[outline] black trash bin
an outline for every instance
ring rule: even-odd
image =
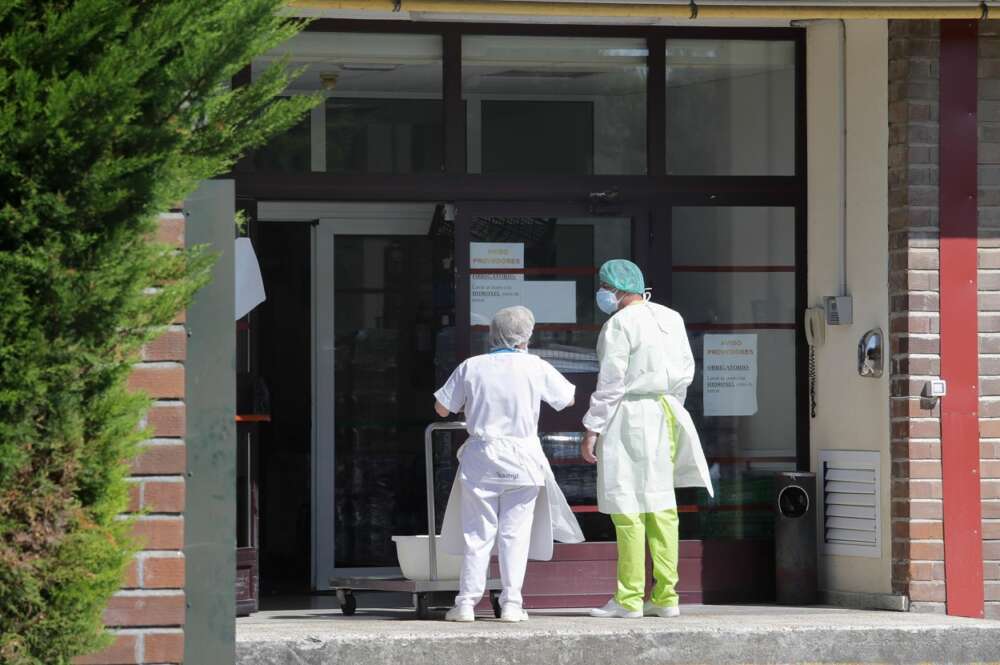
[[[816,474],[807,472],[786,472],[778,475],[775,487],[776,515],[775,534],[776,576],[776,599],[779,604],[796,605],[816,604],[818,595],[817,566],[816,505]]]

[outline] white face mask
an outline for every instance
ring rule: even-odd
[[[617,312],[621,299],[620,297],[615,295],[615,293],[605,288],[600,288],[595,295],[596,303],[599,309],[606,314],[611,315]]]

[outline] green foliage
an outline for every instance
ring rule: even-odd
[[[157,213],[184,199],[202,180],[226,172],[241,155],[294,124],[318,98],[276,99],[290,76],[281,64],[270,69],[250,85],[230,90],[228,82],[255,57],[300,31],[302,23],[280,17],[281,0],[0,0],[0,663],[57,665],[109,643],[100,616],[134,550],[129,523],[118,516],[126,508],[128,463],[144,434],[138,427],[147,399],[126,392],[124,381],[140,347],[173,319],[207,278],[212,258],[203,251],[182,251],[152,242]]]

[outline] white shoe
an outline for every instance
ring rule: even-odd
[[[445,619],[447,621],[460,622],[473,622],[475,618],[474,608],[469,605],[464,604],[460,605],[457,605],[446,612]]]
[[[591,609],[589,613],[591,617],[604,618],[641,618],[644,614],[639,611],[631,611],[619,605],[613,597],[603,607]]]
[[[664,618],[671,618],[680,616],[679,606],[661,606],[653,604],[650,600],[644,603],[643,614],[645,616],[656,616]]]
[[[528,621],[529,618],[527,612],[523,610],[521,606],[511,602],[503,605],[500,620],[504,622],[517,622]]]

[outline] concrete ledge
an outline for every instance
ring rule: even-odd
[[[858,663],[959,663],[996,661],[1000,656],[1000,622],[925,615],[818,608],[685,606],[679,619],[596,620],[575,611],[535,612],[528,623],[510,625],[487,619],[468,624],[410,620],[408,612],[388,611],[345,618],[333,610],[265,613],[237,621],[237,664],[242,665],[331,665],[336,664],[437,665],[502,663],[506,665],[536,665],[570,663],[574,665],[709,663],[853,662]]]
[[[821,590],[820,598],[824,604],[836,607],[865,610],[880,610],[904,612],[909,611],[909,598],[903,595],[891,594],[848,592]]]

